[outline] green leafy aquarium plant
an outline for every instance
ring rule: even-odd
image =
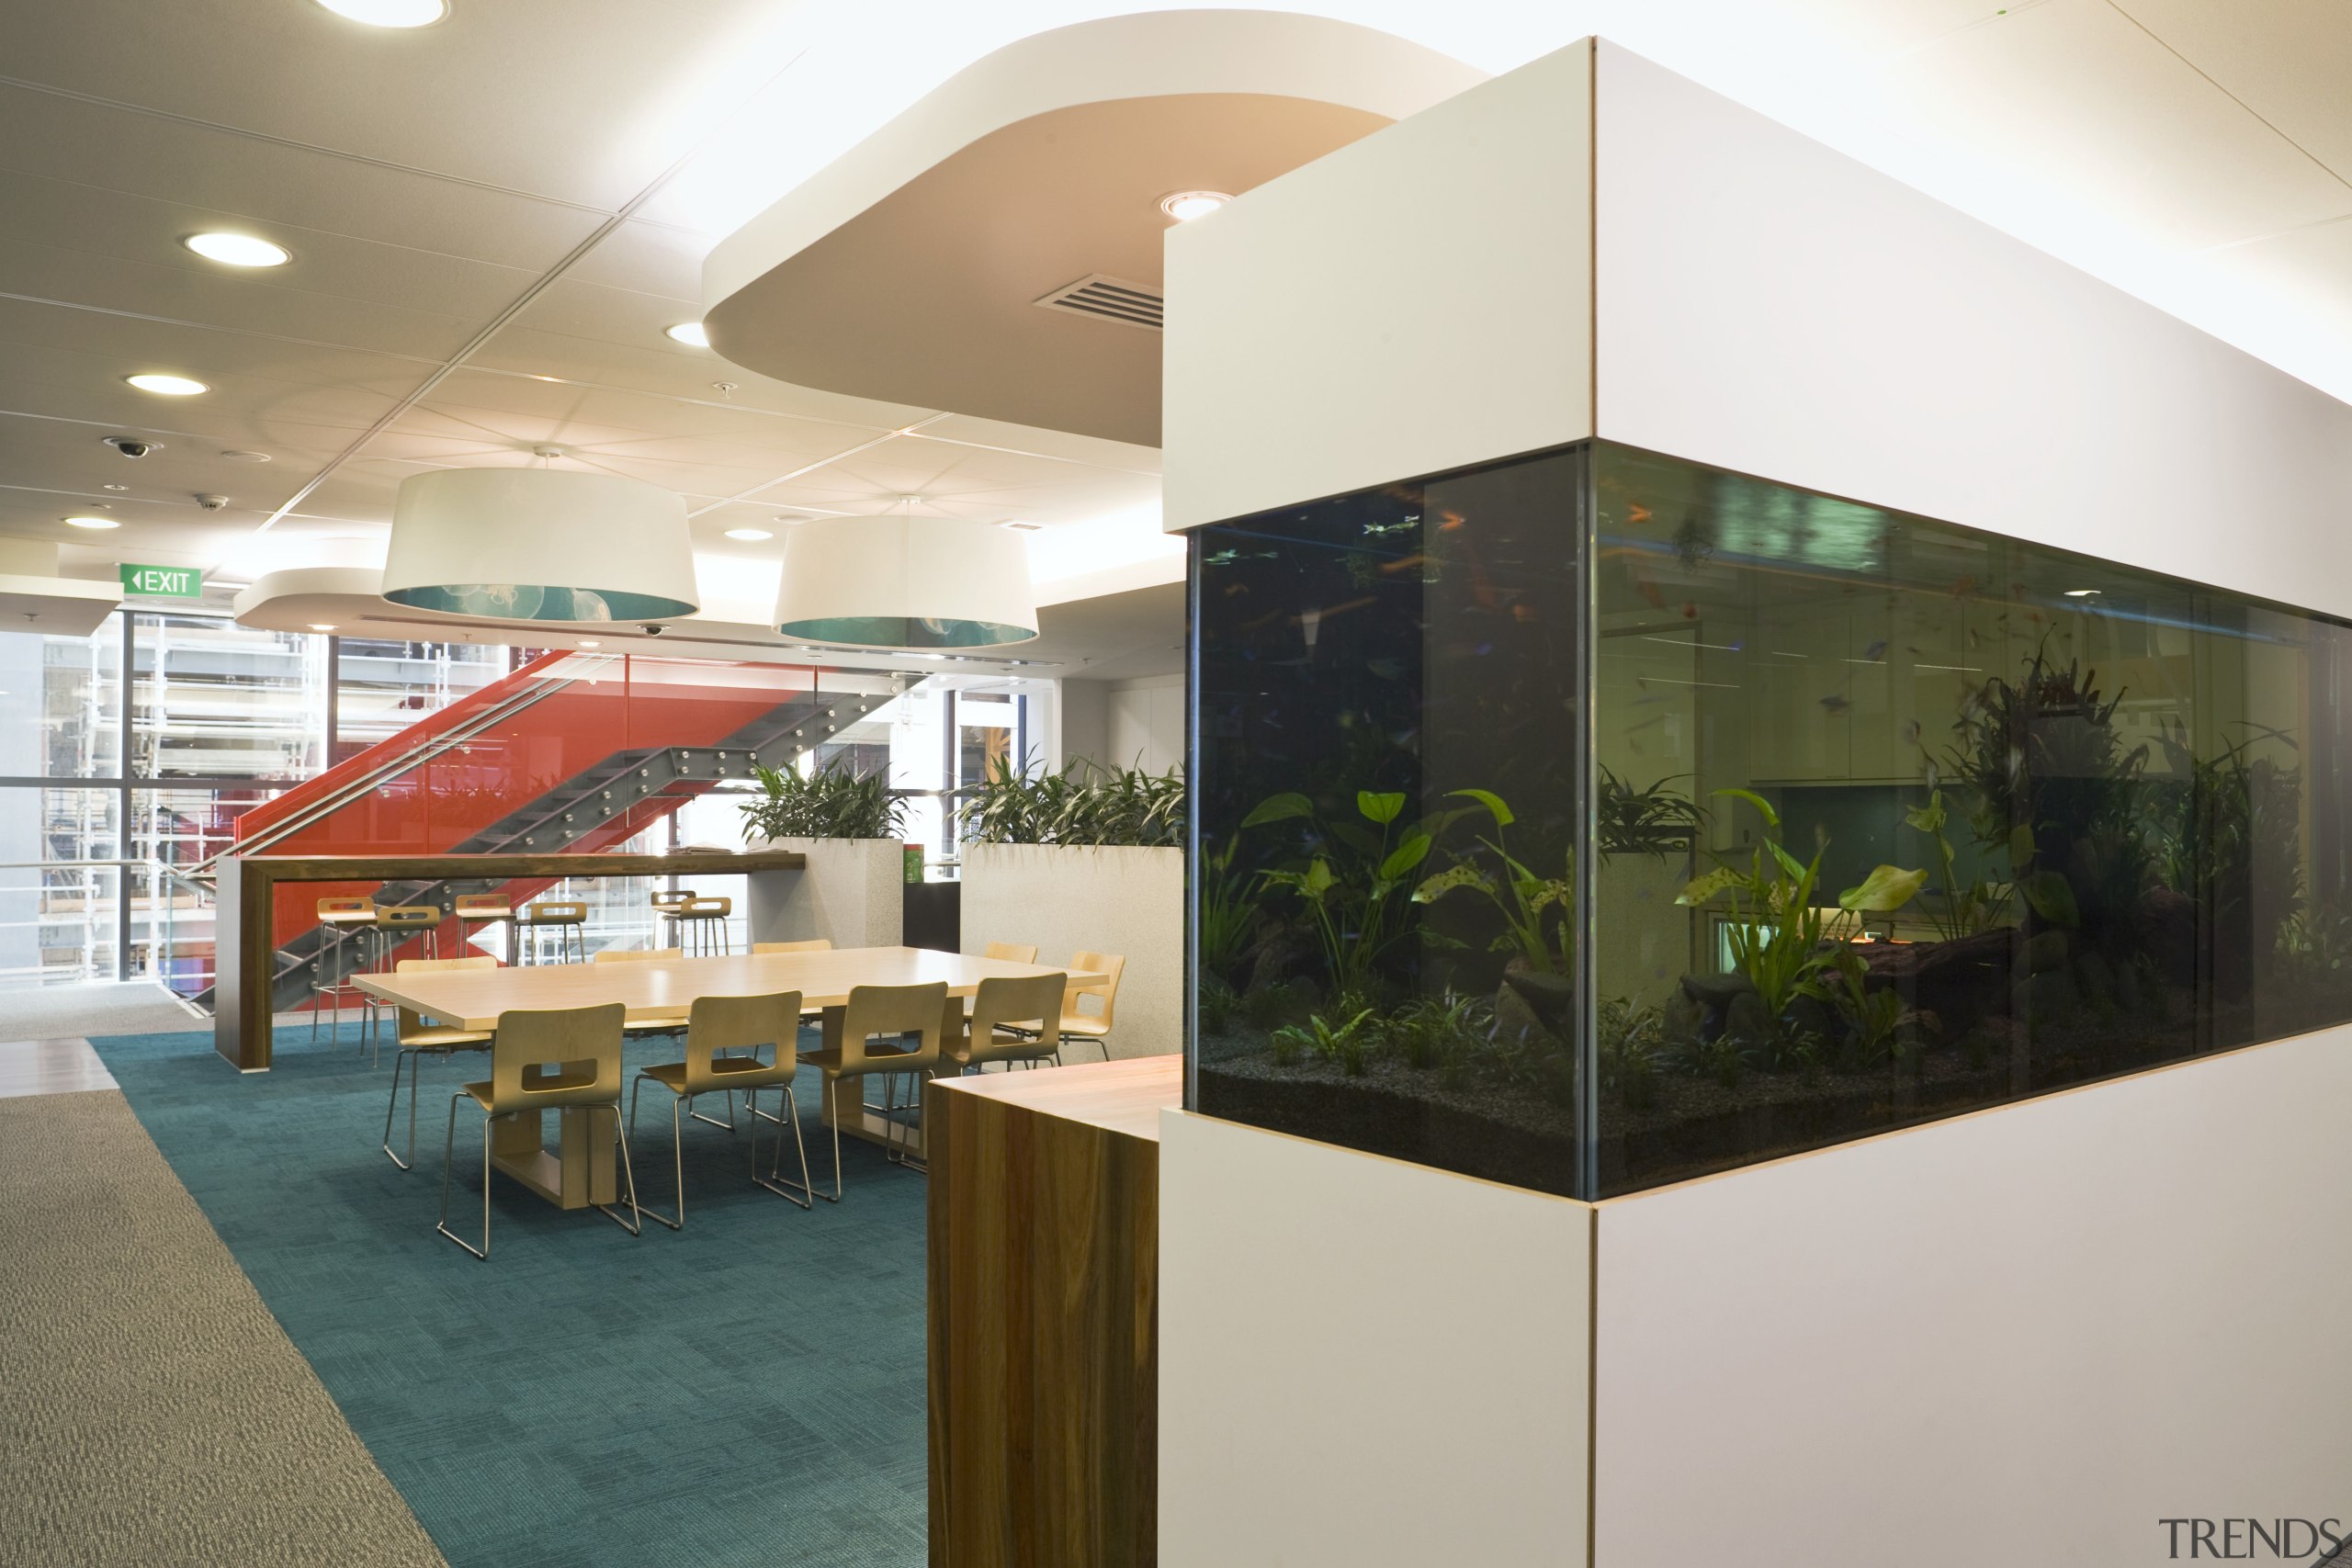
[[[1980,876],[1962,888],[1956,874],[1956,851],[1945,830],[1949,818],[1940,789],[1933,786],[1932,775],[1928,805],[1905,810],[1905,822],[1914,829],[1929,835],[1934,844],[1941,877],[1942,907],[1930,908],[1929,917],[1941,939],[1951,941],[1979,934],[2002,923],[2015,893],[2013,886],[1990,883]]]
[[[1535,971],[1565,975],[1572,967],[1574,948],[1574,853],[1570,849],[1563,875],[1544,878],[1512,856],[1506,848],[1506,830],[1517,818],[1498,795],[1480,788],[1451,791],[1449,797],[1470,800],[1486,811],[1492,823],[1492,836],[1480,835],[1476,841],[1496,862],[1492,873],[1469,855],[1420,883],[1411,896],[1414,902],[1427,904],[1459,888],[1482,894],[1502,917],[1506,930],[1492,943],[1493,951],[1512,953]]]
[[[1277,1065],[1294,1065],[1304,1052],[1340,1066],[1347,1077],[1363,1076],[1375,1032],[1373,1023],[1375,1009],[1363,1008],[1337,1025],[1320,1015],[1311,1016],[1305,1023],[1283,1026],[1270,1035],[1270,1047]]]
[[[1297,898],[1305,907],[1335,994],[1373,994],[1380,961],[1410,930],[1407,897],[1413,875],[1433,846],[1432,830],[1419,822],[1400,821],[1408,797],[1402,792],[1380,793],[1359,790],[1354,798],[1357,819],[1325,820],[1309,796],[1293,792],[1272,796],[1251,811],[1240,824],[1243,830],[1284,821],[1301,821],[1307,829],[1306,863],[1302,867],[1260,871],[1259,884]]]
[[[1689,883],[1676,903],[1698,908],[1728,895],[1734,918],[1725,928],[1735,968],[1752,984],[1769,1019],[1777,1020],[1798,997],[1815,993],[1814,979],[1827,960],[1822,951],[1823,921],[1814,903],[1821,851],[1808,863],[1798,862],[1777,839],[1782,822],[1777,811],[1763,797],[1744,789],[1726,788],[1713,795],[1749,803],[1764,819],[1766,830],[1758,839],[1744,870],[1729,860]]]
[[[1840,944],[1831,959],[1825,995],[1851,1031],[1847,1066],[1866,1070],[1890,1059],[1900,1061],[1909,1053],[1903,1030],[1922,1016],[1908,1007],[1902,997],[1891,988],[1871,988],[1867,986],[1868,964],[1849,945]]]
[[[1595,803],[1597,844],[1601,855],[1646,854],[1661,860],[1690,852],[1703,824],[1703,816],[1694,803],[1668,786],[1676,775],[1657,780],[1641,790],[1629,785],[1602,764]]]
[[[763,838],[862,839],[883,840],[900,838],[907,807],[905,798],[890,791],[884,772],[878,769],[863,775],[852,774],[839,760],[804,777],[793,771],[755,766],[755,776],[763,792],[760,797],[741,803],[746,843]]]

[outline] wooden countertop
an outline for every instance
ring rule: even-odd
[[[1052,1069],[1001,1071],[936,1080],[938,1089],[989,1099],[1152,1142],[1159,1142],[1160,1111],[1181,1108],[1182,1092],[1182,1056],[1170,1055],[1070,1066]]]

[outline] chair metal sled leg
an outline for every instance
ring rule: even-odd
[[[470,1097],[461,1089],[452,1096],[445,1147],[444,1179],[441,1194],[441,1213],[435,1230],[479,1259],[487,1261],[490,1240],[492,1157],[491,1116],[485,1115],[483,1122],[482,1199],[482,1245],[478,1248],[448,1228],[447,1199],[454,1157],[454,1127],[458,1102]]]
[[[769,1116],[757,1111],[757,1090],[746,1091],[752,1111],[751,1145],[752,1179],[756,1185],[782,1196],[804,1209],[813,1209],[813,1201],[818,1195],[813,1189],[800,1122],[791,1089],[788,1085],[778,1088],[783,1101],[781,1116]],[[783,1145],[783,1124],[788,1120],[799,1157],[801,1181],[797,1186],[781,1179],[781,1159]],[[758,1171],[758,1123],[762,1119],[777,1124],[775,1156],[768,1177],[763,1178]]]

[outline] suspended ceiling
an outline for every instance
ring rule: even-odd
[[[870,6],[842,0],[458,0],[448,21],[408,34],[356,28],[305,0],[82,0],[0,10],[0,536],[60,542],[69,572],[103,581],[121,559],[252,573],[277,563],[277,539],[381,537],[398,479],[432,465],[531,462],[536,445],[687,494],[699,551],[773,563],[789,515],[880,512],[916,493],[929,512],[1096,530],[1156,508],[1158,456],[1147,446],[793,386],[664,339],[662,328],[700,313],[702,264],[720,238],[830,166],[955,73],[1023,35],[1118,9],[1076,3]],[[1475,4],[1401,7],[1365,1],[1318,6],[1496,72],[1596,29],[1986,217],[2337,392],[2352,392],[2352,7],[2329,0],[2037,0],[2000,8],[1967,0],[1688,0],[1682,5]],[[295,252],[287,268],[239,273],[199,260],[176,242],[209,226],[262,231]],[[133,392],[119,378],[150,368],[197,376],[214,389],[186,400]],[[112,433],[161,443],[135,464],[98,445]],[[102,506],[124,526],[87,535],[59,521]],[[746,525],[775,532],[764,544],[723,539]]]

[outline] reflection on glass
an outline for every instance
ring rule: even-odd
[[[51,786],[0,787],[0,987],[114,978],[118,969],[118,906],[121,879],[119,868],[104,863],[119,859],[118,790]]]
[[[1600,1198],[2352,1020],[2352,796],[2346,765],[2352,627],[2132,569],[1604,445],[1252,517],[1195,533],[1194,1106],[1202,1111],[1546,1190]]]
[[[141,612],[134,618],[131,773],[155,779],[221,777],[294,781],[316,773],[322,764],[329,671],[325,637],[252,629],[211,616]]]
[[[1574,852],[1577,831],[1581,454],[1566,452],[1266,514],[1194,535],[1196,757],[1196,1109],[1229,1118],[1555,1192],[1572,1191],[1577,1177]]]
[[[21,632],[0,637],[0,776],[79,778],[115,776],[120,772],[120,621],[111,615],[95,633],[83,638]]]
[[[1604,817],[1611,781],[1660,784],[1701,825],[1696,852],[1602,857],[1595,885],[1600,1192],[1645,1186],[2352,1018],[2352,945],[2338,870],[2315,849],[2341,840],[2340,706],[2352,635],[2336,624],[2107,563],[1605,446],[1596,451],[1596,724]]]

